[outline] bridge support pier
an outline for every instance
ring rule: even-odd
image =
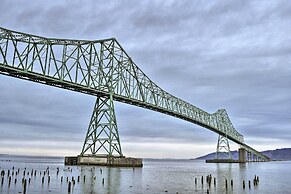
[[[102,97],[98,96],[94,107],[92,116],[89,125],[83,146],[82,151],[80,155],[75,157],[65,157],[65,165],[96,165],[115,166],[138,167],[142,167],[142,159],[136,158],[127,158],[123,156],[119,137],[117,124],[114,107],[113,98],[111,93],[109,98],[108,96]]]
[[[247,152],[247,158],[248,162],[251,162],[252,160],[252,156],[251,152]]]
[[[218,139],[216,155],[216,159],[225,159],[232,160],[232,155],[231,153],[229,144],[228,139],[227,137],[220,135],[219,134]]]
[[[122,156],[122,152],[121,147],[118,131],[117,123],[115,113],[113,99],[111,94],[110,97],[100,97],[98,96],[94,107],[93,112],[85,139],[82,151],[81,156],[85,155],[88,152],[93,155],[100,154],[105,154],[109,156],[117,155],[118,156]]]
[[[264,158],[257,154],[247,150],[244,148],[239,148],[239,161],[240,163],[251,162],[265,162],[270,161],[270,158]]]
[[[233,160],[231,151],[230,150],[229,141],[228,143],[228,138],[222,135],[219,135],[218,138],[216,153],[216,158],[214,159],[206,160],[206,163],[234,163],[238,161]]]
[[[241,163],[245,163],[247,161],[246,154],[246,150],[243,148],[239,148],[239,155],[238,153],[239,157],[239,162]]]

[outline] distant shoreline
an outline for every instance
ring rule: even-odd
[[[20,155],[6,154],[0,154],[0,157],[4,157],[2,156],[7,157],[21,157],[36,158],[63,158],[65,157],[57,156],[43,156],[29,155]]]
[[[282,149],[268,150],[260,152],[268,156],[273,161],[290,161],[291,159],[291,148],[280,148]],[[206,154],[206,155],[195,158],[190,158],[190,160],[209,160],[216,158],[216,152],[211,152],[213,153]],[[231,153],[233,157],[233,159],[238,159],[238,151],[231,151]],[[221,159],[225,159],[227,158],[223,158]]]

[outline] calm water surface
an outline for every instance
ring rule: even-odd
[[[291,193],[291,161],[287,161],[260,163],[236,164],[207,164],[203,161],[187,160],[158,160],[144,159],[144,168],[113,168],[93,166],[64,166],[62,158],[15,157],[10,156],[0,156],[0,171],[5,170],[4,182],[1,184],[2,177],[0,177],[0,194],[14,194],[23,193],[22,178],[31,179],[30,184],[27,184],[27,194],[68,193],[68,185],[67,176],[70,182],[74,176],[75,181],[71,193],[76,194],[122,193],[126,194],[131,193],[195,193],[206,193],[208,188],[209,193],[227,193],[231,194],[250,193],[258,193],[267,194],[282,193],[286,194]],[[204,178],[204,185],[201,184],[201,176],[205,177],[210,174],[216,179],[216,185],[213,184],[213,179],[210,188],[207,184]],[[247,182],[244,190],[242,186],[242,181],[254,180],[255,175],[259,176],[259,184],[255,187],[252,182],[250,189]],[[19,170],[19,174],[11,176],[11,182],[10,186],[8,185],[7,170],[10,170],[10,177],[14,168],[14,173]],[[37,170],[36,176],[30,174],[32,170]],[[49,174],[43,175],[47,168],[49,168]],[[228,181],[228,188],[226,188],[225,183],[226,178]],[[229,183],[233,179],[233,188]],[[57,168],[61,169],[57,176]],[[22,175],[26,167],[25,176]],[[42,185],[42,177],[44,176],[44,182]],[[48,183],[48,176],[50,176],[50,183]],[[80,183],[76,180],[80,176]],[[197,177],[197,184],[193,183]],[[61,183],[61,177],[63,177],[63,181]],[[13,182],[17,179],[16,184]],[[83,179],[85,174],[85,182]]]

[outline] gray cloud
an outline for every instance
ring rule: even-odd
[[[282,146],[291,138],[290,126],[291,94],[290,90],[291,78],[291,42],[290,31],[291,3],[284,1],[178,1],[97,1],[48,1],[36,1],[2,0],[0,8],[0,26],[16,30],[49,37],[84,39],[96,39],[116,37],[138,66],[156,83],[167,91],[211,113],[221,108],[226,108],[234,125],[255,148],[272,139],[278,139],[270,145],[264,144],[266,148],[270,149]],[[1,139],[17,140],[21,138],[34,141],[38,137],[52,142],[56,140],[72,141],[78,144],[83,140],[91,114],[95,98],[85,95],[2,76],[0,76],[0,121]],[[143,109],[117,103],[116,110],[121,138],[128,143],[140,142],[145,143],[149,141],[174,144],[193,143],[193,152],[199,153],[194,146],[208,141],[212,143],[216,141],[216,134],[181,120]],[[5,145],[1,145],[0,150],[5,151]],[[261,141],[254,141],[259,136]],[[16,136],[22,132],[24,136]],[[184,153],[185,158],[190,153]],[[147,158],[149,153],[145,152]]]

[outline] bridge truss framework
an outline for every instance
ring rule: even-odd
[[[141,107],[173,116],[193,123],[213,131],[226,141],[230,140],[238,144],[248,152],[253,154],[265,160],[269,160],[269,158],[256,150],[245,144],[243,135],[236,131],[224,109],[218,111],[212,114],[210,114],[187,102],[170,94],[162,89],[148,78],[143,72],[133,61],[117,41],[113,38],[98,40],[75,40],[47,38],[19,32],[12,31],[4,28],[0,28],[0,73],[6,75],[36,82],[57,87],[97,96],[97,99],[91,120],[88,129],[81,155],[85,155],[86,153],[95,154],[99,152],[103,149],[110,156],[115,154],[122,156],[121,148],[114,108],[113,101],[117,101]],[[217,151],[221,145],[225,141],[218,141]]]

